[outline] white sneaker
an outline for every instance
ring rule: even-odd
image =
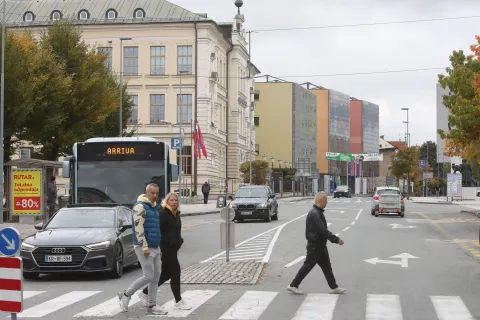
[[[143,291],[139,291],[138,290],[137,295],[140,299],[141,303],[142,302],[144,306],[148,306],[148,295],[144,294]]]
[[[147,315],[164,315],[168,314],[168,311],[158,306],[153,306],[155,307],[147,308]]]
[[[346,292],[346,289],[344,288],[338,287],[330,291],[330,294],[342,294]]]
[[[181,310],[189,310],[192,308],[186,304],[183,300],[181,300],[175,304],[175,307]]]
[[[123,292],[119,293],[118,294],[118,295],[120,307],[124,312],[128,312],[128,306],[131,299],[131,297],[127,297]]]
[[[300,295],[303,295],[303,292],[298,289],[298,288],[290,286],[289,284],[286,289],[292,293]]]

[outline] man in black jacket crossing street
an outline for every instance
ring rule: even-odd
[[[327,227],[327,222],[324,215],[324,209],[327,203],[327,196],[325,192],[318,192],[315,197],[315,203],[312,209],[308,212],[306,220],[306,229],[305,233],[307,241],[307,253],[305,261],[303,265],[298,272],[295,278],[287,288],[288,291],[297,294],[304,294],[297,288],[317,263],[320,266],[326,278],[328,284],[331,289],[330,294],[342,294],[347,290],[340,288],[337,284],[333,273],[327,247],[327,240],[335,244],[344,245],[343,241],[329,231]]]

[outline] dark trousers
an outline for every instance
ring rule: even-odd
[[[204,204],[207,204],[208,202],[209,193],[203,193],[204,197]]]
[[[170,286],[175,298],[176,302],[182,300],[180,292],[180,282],[181,270],[180,265],[178,259],[177,251],[172,252],[162,252],[161,261],[162,259],[161,273],[160,278],[158,284],[159,287],[164,283],[170,279]],[[148,285],[142,292],[148,295]]]
[[[314,267],[317,263],[320,266],[324,274],[328,284],[331,289],[334,289],[338,287],[333,273],[329,256],[327,246],[323,244],[309,243],[307,245],[307,253],[306,258],[303,265],[298,272],[296,276],[290,285],[297,288],[304,279]]]

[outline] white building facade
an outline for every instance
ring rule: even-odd
[[[135,6],[124,5],[114,0],[96,0],[81,3],[74,1],[32,0],[7,3],[7,23],[18,30],[30,29],[36,31],[43,31],[57,19],[69,19],[82,28],[84,42],[108,56],[107,63],[113,72],[119,74],[122,70],[123,78],[128,84],[128,91],[135,104],[128,128],[135,131],[135,135],[152,137],[170,144],[171,138],[180,138],[180,123],[184,144],[182,151],[184,188],[201,194],[201,186],[206,180],[210,183],[212,193],[224,192],[227,178],[238,183],[240,177],[239,166],[254,153],[253,117],[254,97],[250,92],[254,87],[254,76],[260,72],[250,63],[246,35],[242,30],[243,16],[237,15],[233,23],[219,24],[211,20],[204,14],[196,14],[163,0],[154,1],[142,0],[135,1]],[[207,151],[207,158],[196,159],[193,149],[192,131],[199,123]],[[179,163],[178,153],[173,149],[170,156],[171,163]],[[229,192],[235,191],[237,185],[230,183]],[[172,189],[178,189],[178,184],[172,184]]]

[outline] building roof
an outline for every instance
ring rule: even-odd
[[[382,135],[379,139],[379,148],[380,150],[391,149],[397,149],[394,146],[385,140],[384,139]]]
[[[406,148],[406,145],[404,141],[388,141],[388,143],[395,147],[397,149],[402,149]]]
[[[69,0],[65,1],[51,0],[20,0],[16,1],[7,1],[7,15],[6,19],[8,25],[21,27],[28,26],[41,26],[53,24],[52,15],[54,11],[59,11],[61,15],[62,19],[71,19],[75,21],[75,24],[104,24],[108,23],[113,24],[136,23],[171,22],[182,22],[211,21],[206,14],[196,14],[165,0],[132,0],[128,1],[120,0]],[[80,12],[85,9],[88,14],[88,19],[84,20],[79,20]],[[116,19],[107,19],[107,12],[113,9],[116,13]],[[137,10],[143,10],[144,14],[144,18],[135,18],[135,14]],[[34,18],[33,21],[25,21],[25,14],[32,13]]]

